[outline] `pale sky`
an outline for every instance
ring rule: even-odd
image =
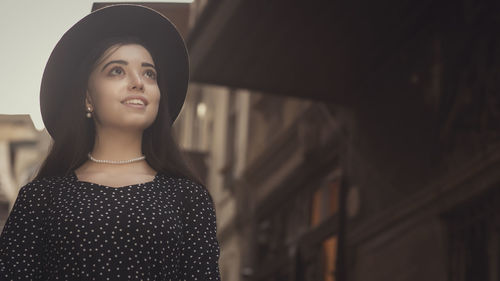
[[[115,1],[63,0],[0,0],[0,9],[2,15],[0,19],[0,82],[2,86],[0,109],[0,114],[30,114],[35,126],[39,131],[44,128],[39,105],[39,91],[44,68],[52,50],[65,32],[79,20],[91,12],[93,2],[140,2],[138,1]],[[193,0],[163,1],[148,0],[147,2],[176,2],[189,3]]]

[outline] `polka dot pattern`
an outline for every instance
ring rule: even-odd
[[[173,177],[159,172],[152,181],[120,187],[113,187],[79,180],[73,172],[65,177],[49,177],[31,181],[21,188],[0,236],[0,280],[220,280],[219,263],[220,249],[216,234],[216,215],[212,197],[205,187],[189,179]]]

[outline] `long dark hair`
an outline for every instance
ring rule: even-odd
[[[90,73],[108,48],[114,45],[119,46],[127,44],[140,44],[149,51],[155,63],[161,95],[157,117],[151,125],[143,131],[142,144],[142,151],[149,165],[157,171],[172,176],[187,178],[205,186],[205,184],[201,178],[191,167],[185,156],[180,150],[172,135],[172,120],[167,106],[168,98],[166,90],[162,86],[163,79],[160,64],[156,63],[154,51],[139,37],[131,36],[107,38],[96,44],[94,48],[88,52],[86,57],[82,59],[79,67],[75,68],[76,72],[69,84],[67,104],[61,110],[61,119],[57,126],[61,126],[58,135],[52,139],[49,153],[40,167],[34,179],[55,176],[65,176],[88,160],[87,153],[91,151],[94,145],[96,131],[93,119],[86,118],[85,105],[85,93]]]

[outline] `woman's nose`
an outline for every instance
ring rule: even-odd
[[[140,74],[136,73],[132,73],[130,79],[130,89],[133,90],[137,90],[143,91],[144,89],[144,83]]]

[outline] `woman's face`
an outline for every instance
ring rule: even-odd
[[[157,73],[151,55],[142,45],[136,44],[127,44],[118,47],[113,45],[105,51],[102,57],[104,60],[100,61],[90,74],[86,96],[86,108],[90,107],[98,126],[120,128],[131,130],[143,130],[150,126],[154,121],[156,117],[158,109],[160,97],[160,91],[157,82]],[[141,97],[145,99],[145,105],[136,105],[137,100],[134,101],[133,96]],[[125,104],[126,99],[135,104]]]

